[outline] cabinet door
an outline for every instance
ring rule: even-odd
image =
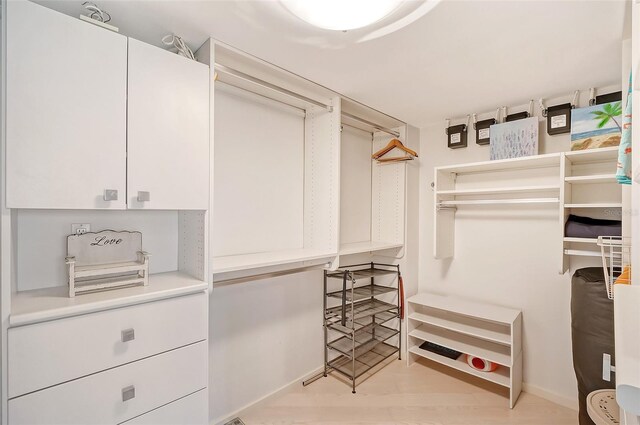
[[[128,207],[135,209],[208,209],[209,195],[209,66],[133,39],[129,39],[128,86]],[[148,200],[139,200],[138,196],[148,193]]]
[[[7,5],[7,98],[6,120],[7,144],[6,149],[7,205],[11,208],[125,208],[126,150],[126,92],[127,44],[124,36],[51,10],[28,1],[9,1]],[[104,201],[105,190],[117,190],[117,200]]]

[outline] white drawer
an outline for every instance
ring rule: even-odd
[[[18,425],[63,424],[67,425],[116,424],[143,414],[206,387],[208,378],[207,369],[208,353],[206,340],[191,345],[53,387],[9,400],[8,412],[10,425]],[[134,397],[124,401],[126,388],[134,388]]]
[[[202,340],[207,338],[208,320],[207,293],[201,293],[143,304],[9,329],[8,334],[8,393],[11,398],[127,363]],[[134,330],[134,339],[123,343],[123,331]]]
[[[206,388],[195,393],[180,399],[147,413],[125,422],[128,425],[204,425],[208,424],[208,392]]]

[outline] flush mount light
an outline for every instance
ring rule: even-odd
[[[324,29],[345,31],[365,27],[378,21],[390,14],[401,4],[403,0],[281,0],[282,4],[293,14],[310,24]]]

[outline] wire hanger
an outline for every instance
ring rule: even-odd
[[[385,163],[398,162],[412,160],[418,157],[418,154],[414,151],[404,146],[402,142],[396,138],[394,138],[383,148],[376,152],[372,155],[372,159],[376,160],[380,163]],[[381,158],[395,148],[399,149],[408,154],[409,156],[394,157],[386,158]]]

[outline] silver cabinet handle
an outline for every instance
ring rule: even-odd
[[[106,189],[104,190],[103,199],[105,201],[114,201],[118,200],[118,190],[112,189]]]
[[[122,389],[122,401],[125,402],[134,398],[135,398],[135,386],[131,385],[133,386],[129,386]]]
[[[139,202],[151,201],[150,200],[150,192],[146,191],[138,191],[137,200]]]
[[[129,329],[126,329],[121,331],[121,341],[124,342],[133,341],[135,338],[135,332],[133,328]]]

